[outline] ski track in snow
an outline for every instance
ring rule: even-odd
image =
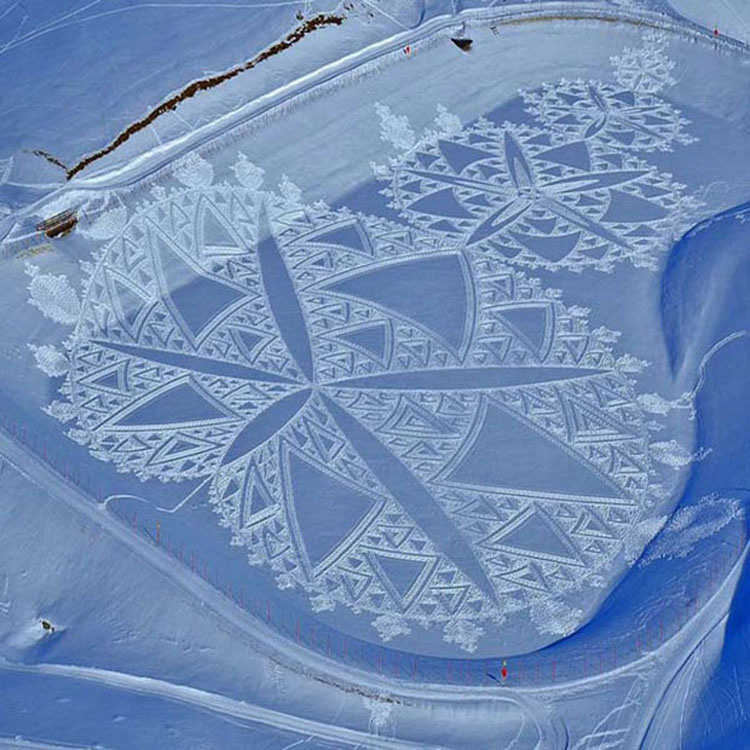
[[[330,672],[330,665],[324,657],[292,643],[257,620],[246,615],[208,583],[177,564],[162,550],[135,535],[101,505],[96,509],[82,492],[7,437],[0,432],[0,453],[23,476],[107,531],[160,573],[207,606],[210,614],[236,627],[245,637],[250,647],[270,657],[304,679],[333,687],[346,693],[354,693],[375,699],[385,694],[399,704],[451,701],[476,706],[497,704],[497,711],[510,705],[534,723],[543,749],[559,747],[566,730],[560,716],[542,714],[531,690],[438,685],[394,682],[386,677],[339,664],[334,677]],[[49,673],[97,681],[114,687],[158,694],[232,716],[264,722],[282,721],[286,715],[213,693],[162,681],[118,672],[62,665],[27,666],[0,662],[0,667],[20,671],[45,670]],[[352,741],[362,742],[363,747],[402,747],[406,750],[424,746],[407,742],[395,744],[393,738],[382,738],[374,746],[371,735],[347,730],[344,735],[336,735],[335,739],[342,740],[351,731]],[[318,733],[323,738],[334,729],[327,724],[311,722],[309,731],[306,723],[294,731]],[[286,728],[295,729],[297,718],[289,716],[290,724]]]
[[[721,35],[726,35],[750,44],[750,3],[744,0],[668,0],[669,4],[675,12],[692,21],[700,24],[711,30],[717,29]]]
[[[54,664],[42,664],[31,666],[4,665],[0,661],[0,669],[62,677],[93,682],[104,686],[137,694],[152,696],[184,704],[228,718],[258,723],[307,735],[316,738],[349,743],[353,745],[360,744],[373,748],[393,748],[397,750],[416,750],[424,745],[390,738],[384,738],[342,727],[334,726],[250,704],[214,693],[157,679],[102,669]],[[434,750],[441,750],[440,746],[434,746]]]
[[[425,44],[448,32],[461,20],[467,23],[499,26],[558,21],[587,21],[618,22],[644,28],[659,29],[695,38],[697,31],[665,15],[641,10],[609,7],[603,8],[599,3],[562,0],[553,7],[525,7],[511,6],[464,10],[456,16],[442,16],[429,20],[418,27],[372,43],[364,48],[321,66],[297,79],[264,94],[238,108],[169,141],[134,156],[125,166],[108,168],[88,176],[78,177],[68,185],[63,185],[17,213],[18,218],[37,213],[42,205],[72,190],[95,191],[127,187],[154,175],[180,156],[217,140],[245,124],[264,116],[293,100],[301,101],[315,90],[366,70],[390,57],[401,58],[405,44]],[[703,38],[717,44],[708,30],[702,30]],[[733,47],[732,40],[722,39],[721,43]]]
[[[44,24],[11,41],[0,47],[0,55],[11,51],[47,34],[56,32],[75,25],[135,11],[173,9],[180,11],[188,9],[224,9],[228,10],[268,8],[305,5],[306,0],[279,0],[279,2],[267,2],[236,4],[226,3],[195,3],[177,2],[173,3],[165,2],[160,3],[146,2],[84,16],[78,15],[102,2],[95,0],[82,7]],[[10,6],[0,18],[10,12],[14,6]]]

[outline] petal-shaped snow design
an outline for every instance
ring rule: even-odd
[[[524,99],[529,112],[551,129],[572,138],[584,137],[601,147],[615,151],[644,152],[670,149],[676,143],[688,144],[694,140],[686,131],[688,122],[673,105],[649,91],[638,90],[639,80],[633,80],[633,88],[596,81],[566,81],[537,90],[524,93]]]
[[[533,171],[521,147],[511,132],[506,130],[504,137],[504,142],[505,158],[512,181],[517,190],[530,187],[535,183]]]

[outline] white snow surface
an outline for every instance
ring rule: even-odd
[[[744,42],[750,44],[750,4],[745,0],[713,0],[709,2],[702,0],[668,0],[673,9],[685,17],[710,29],[718,31],[722,35],[729,36]]]
[[[357,2],[343,26],[325,29],[248,75],[193,100],[109,155],[67,189],[54,169],[23,151],[48,143],[66,159],[96,148],[184,81],[246,59],[295,25],[295,12],[346,10],[325,2],[116,4],[107,10],[96,1],[53,13],[50,5],[7,1],[0,9],[6,24],[0,54],[20,65],[56,42],[47,109],[39,73],[25,69],[28,105],[14,91],[0,144],[2,232],[32,235],[35,220],[72,206],[82,212],[79,228],[47,254],[4,261],[0,355],[3,407],[0,455],[0,747],[37,750],[138,748],[291,750],[400,749],[626,750],[673,739],[698,699],[697,674],[715,663],[741,562],[738,501],[713,495],[667,519],[692,469],[714,449],[696,445],[692,383],[673,381],[659,327],[658,273],[671,241],[693,221],[746,198],[748,101],[741,98],[747,56],[715,49],[707,34],[697,45],[667,17],[637,16],[668,30],[646,32],[637,24],[543,22],[491,28],[509,12],[540,12],[544,2],[470,9],[460,16],[476,47],[467,55],[446,40],[462,23],[440,17],[463,10],[461,3]],[[296,565],[306,558],[244,528],[246,507],[224,502],[241,476],[244,490],[266,492],[255,464],[222,466],[211,475],[210,503],[181,482],[205,475],[131,451],[115,453],[111,427],[133,365],[126,311],[105,304],[116,283],[136,300],[149,283],[128,266],[129,231],[153,238],[167,212],[180,210],[203,232],[206,207],[245,199],[244,238],[259,239],[263,221],[302,234],[300,217],[340,228],[358,214],[359,241],[383,247],[403,217],[447,258],[456,250],[407,192],[433,189],[440,149],[514,141],[533,153],[537,125],[507,124],[525,110],[547,124],[596,86],[636,109],[633,143],[616,142],[624,126],[585,121],[597,167],[611,175],[613,162],[649,176],[652,193],[666,193],[677,209],[630,255],[616,253],[595,263],[541,260],[519,244],[510,278],[522,307],[547,306],[556,322],[548,347],[583,330],[616,381],[612,410],[593,413],[584,398],[570,396],[566,408],[583,407],[577,426],[607,451],[616,408],[632,419],[651,462],[638,468],[635,442],[608,462],[644,482],[620,504],[597,498],[572,521],[551,517],[549,496],[527,506],[524,517],[575,530],[587,523],[591,556],[565,567],[569,547],[538,555],[492,607],[471,589],[483,610],[431,619],[416,595],[402,606],[347,603]],[[668,0],[686,18],[750,43],[750,10],[742,0]],[[637,561],[669,591],[661,600],[657,587],[641,610],[622,609],[598,631],[597,608]],[[216,579],[191,567],[163,538],[174,527],[238,554],[217,557]],[[192,15],[163,76],[142,63],[172,12]],[[110,347],[124,355],[105,374],[104,396],[88,398],[86,346],[115,332]],[[79,102],[91,54],[75,54],[98,30],[115,53],[106,77]],[[183,268],[227,274],[234,249],[227,242],[207,261],[196,248],[183,256]],[[311,626],[269,624],[277,595],[280,611],[299,611],[337,637],[327,653]],[[240,569],[262,612],[251,614],[217,579]],[[441,559],[446,602],[459,600],[474,584]],[[144,20],[143,41],[120,45],[112,18]],[[105,489],[95,499],[75,486],[77,466],[91,467]],[[406,552],[401,560],[439,559],[435,539],[411,530],[425,553]],[[133,444],[157,439],[160,424],[125,429]],[[137,73],[119,90],[117,65],[130,54]],[[623,12],[662,11],[662,2],[618,2]],[[483,559],[499,566],[529,551],[507,548]],[[224,389],[201,374],[179,376],[191,387]],[[356,560],[326,561],[358,581]],[[426,401],[411,428],[437,423]],[[644,127],[637,108],[658,113],[656,130]],[[137,478],[155,477],[146,509]],[[560,3],[588,13],[612,3]],[[411,185],[403,175],[419,169],[429,188]],[[187,423],[173,445],[199,441]],[[149,516],[148,536],[132,528],[139,512]],[[357,412],[362,423],[376,425],[375,407]],[[321,268],[345,256],[329,246]],[[542,573],[569,577],[551,589]],[[153,378],[134,399],[165,384]],[[516,389],[517,402],[539,396]],[[247,22],[261,12],[268,27]],[[393,602],[406,594],[384,586]],[[255,321],[235,325],[247,334]],[[133,524],[115,514],[124,507]]]

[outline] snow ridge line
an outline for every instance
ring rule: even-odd
[[[212,122],[142,154],[134,159],[132,167],[137,173],[131,177],[126,176],[121,185],[131,184],[144,176],[154,177],[175,158],[190,150],[208,146],[213,150],[220,147],[216,142],[233,131],[253,123],[257,127],[265,123],[267,118],[275,117],[341,86],[359,81],[363,77],[381,69],[385,64],[403,60],[403,48],[409,44],[435,44],[452,33],[456,23],[465,20],[469,26],[514,26],[551,21],[598,21],[604,23],[623,23],[637,27],[663,30],[737,51],[748,52],[748,46],[730,39],[715,39],[709,31],[688,26],[689,22],[671,21],[663,14],[647,11],[637,11],[621,9],[603,10],[598,3],[569,0],[565,5],[547,9],[491,8],[466,10],[456,15],[439,16],[412,30],[404,31],[329,63],[242,106],[217,118]],[[101,173],[77,184],[78,188],[118,187],[117,177],[130,171],[130,165]],[[161,162],[137,174],[138,163],[157,158]]]
[[[248,61],[221,74],[192,82],[176,94],[153,109],[144,117],[130,125],[105,147],[84,157],[76,164],[65,172],[68,181],[88,165],[113,151],[128,140],[134,134],[147,127],[162,115],[169,111],[175,110],[179,103],[194,96],[197,92],[211,89],[255,67],[265,60],[289,48],[311,32],[319,28],[331,25],[340,25],[345,19],[341,16],[319,14],[299,25],[282,40],[267,48]],[[63,163],[45,156],[49,160],[64,168]]]

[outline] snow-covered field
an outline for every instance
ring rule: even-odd
[[[301,748],[742,748],[746,677],[734,667],[745,655],[746,370],[750,138],[749,61],[738,22],[717,39],[708,19],[660,2],[412,4],[370,0],[351,4],[148,4],[59,8],[7,3],[4,54],[18,73],[3,88],[2,259],[0,347],[0,529],[0,738],[8,747]],[[117,134],[186,86],[253,59],[280,38],[294,40],[253,68],[187,98],[110,149]],[[64,210],[75,212],[76,226],[64,237],[45,237],[36,224]],[[343,19],[293,36],[317,12]],[[105,152],[66,181],[65,170],[99,149]],[[450,42],[459,35],[474,40],[469,53]],[[706,707],[726,695],[722,719]]]
[[[750,43],[750,5],[744,0],[715,0],[711,2],[703,2],[703,0],[669,0],[671,7],[685,17],[721,34],[725,34],[746,43]]]

